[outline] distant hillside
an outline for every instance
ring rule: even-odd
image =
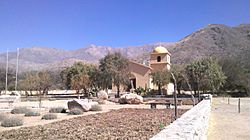
[[[43,47],[36,47],[26,48],[20,49],[19,65],[21,71],[37,70],[48,69],[52,70],[54,69],[58,70],[72,65],[76,62],[94,63],[98,63],[98,61],[110,52],[110,53],[117,52],[121,52],[122,54],[130,59],[134,59],[144,53],[145,53],[149,54],[152,50],[153,48],[157,46],[157,44],[153,44],[151,45],[147,45],[135,47],[117,48],[108,47],[91,45],[77,50],[71,51],[62,50],[58,49]],[[10,52],[9,55],[9,59],[10,67],[14,68],[16,63],[16,52]],[[1,67],[5,67],[6,59],[6,53],[1,53],[0,56],[0,61]],[[165,47],[174,43],[163,43]]]
[[[172,63],[187,63],[193,60],[204,57],[209,56],[232,58],[237,58],[243,63],[250,66],[250,62],[247,60],[250,60],[250,24],[243,24],[235,27],[231,27],[223,25],[217,24],[211,24],[191,34],[179,41],[175,43],[170,43],[164,42],[158,43],[139,46],[132,46],[121,48],[114,48],[106,46],[99,46],[91,45],[77,50],[69,51],[51,48],[43,47],[36,47],[26,48],[20,49],[20,67],[21,71],[33,70],[50,69],[60,69],[71,65],[75,62],[79,61],[89,63],[97,63],[99,59],[104,57],[108,52],[114,52],[119,51],[125,56],[131,59],[141,62],[149,59],[149,55],[153,48],[159,45],[166,47],[172,55],[171,60]],[[16,62],[16,52],[10,52],[9,56],[10,67],[14,67]],[[5,53],[0,53],[0,61],[1,67],[5,67],[6,55]]]
[[[234,58],[241,59],[245,63],[249,63],[246,57],[250,57],[250,24],[246,24],[235,27],[231,27],[223,25],[212,24],[193,33],[176,43],[176,44],[173,48],[169,48],[169,50],[172,54],[173,63],[186,63],[198,58],[206,56],[224,57],[229,58]]]

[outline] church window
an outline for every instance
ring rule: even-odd
[[[161,56],[157,56],[157,62],[161,62]]]

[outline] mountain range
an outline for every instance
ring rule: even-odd
[[[194,32],[177,42],[161,42],[139,46],[131,46],[120,48],[114,48],[107,46],[102,46],[90,45],[86,47],[71,51],[59,49],[44,47],[38,47],[24,48],[20,49],[19,65],[22,72],[32,70],[41,70],[45,69],[54,70],[59,70],[69,66],[76,62],[94,63],[98,63],[99,59],[103,58],[106,54],[114,52],[120,52],[128,58],[136,61],[141,62],[149,60],[149,54],[155,47],[160,45],[166,48],[171,54],[171,62],[174,64],[184,64],[203,57],[211,56],[219,58],[224,58],[239,59],[243,63],[250,66],[250,62],[247,61],[250,60],[250,24],[243,24],[233,27],[228,26],[220,24],[211,24]],[[9,63],[11,68],[15,68],[16,60],[16,52],[9,52]],[[4,68],[6,61],[6,53],[0,53],[0,67]]]

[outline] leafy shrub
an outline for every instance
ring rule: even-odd
[[[50,120],[57,119],[57,115],[52,113],[49,113],[44,115],[43,114],[42,119],[46,120]]]
[[[1,126],[5,127],[9,127],[22,126],[23,124],[23,119],[19,117],[8,117],[6,118],[2,121]]]
[[[90,111],[102,111],[102,106],[97,104],[93,105],[92,104]]]
[[[25,113],[26,118],[27,117],[32,116],[40,116],[40,113],[39,112],[29,111]]]
[[[97,100],[98,104],[105,104],[106,103],[105,100],[98,100],[98,102]]]
[[[13,114],[26,114],[24,113],[31,111],[26,107],[17,107],[11,110],[12,115]]]
[[[55,108],[51,108],[49,111],[49,113],[66,113],[66,109],[63,107],[53,107]]]
[[[160,123],[160,126],[159,126],[161,130],[164,129],[165,125],[162,123]]]
[[[158,90],[152,89],[147,91],[146,91],[144,96],[149,97],[154,97],[158,94]]]
[[[2,122],[6,117],[7,119],[7,115],[5,114],[0,114],[0,122]]]
[[[69,112],[69,115],[79,115],[83,114],[83,111],[82,110],[78,108],[73,108],[75,109],[71,109]]]
[[[136,94],[140,95],[146,91],[141,87],[139,87],[134,90],[136,93]]]

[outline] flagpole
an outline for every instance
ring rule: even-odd
[[[16,76],[15,87],[15,91],[17,91],[17,86],[18,76],[18,72],[19,68],[18,70],[19,64],[19,48],[17,48],[17,54],[16,67]]]
[[[5,94],[7,94],[8,86],[8,49],[7,49],[6,62],[6,79],[5,90]]]

